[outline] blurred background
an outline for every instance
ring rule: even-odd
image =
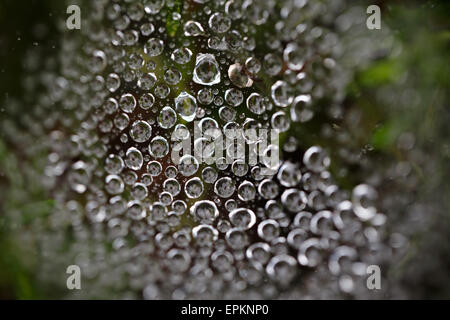
[[[366,2],[381,6],[383,28],[388,28],[393,50],[376,52],[367,63],[355,67],[350,83],[345,90],[346,117],[339,124],[338,130],[344,130],[352,135],[351,142],[346,142],[346,147],[354,150],[358,157],[351,161],[339,152],[341,142],[333,135],[317,135],[317,131],[337,129],[322,126],[320,114],[305,126],[294,130],[309,146],[316,142],[328,149],[333,162],[333,169],[340,186],[350,189],[363,181],[373,182],[378,188],[380,210],[388,215],[386,226],[389,236],[385,239],[394,247],[402,247],[402,252],[394,258],[386,258],[382,269],[389,272],[385,274],[387,287],[378,298],[450,299],[450,100],[450,3],[446,1],[374,1]],[[59,24],[66,18],[66,3],[56,0],[33,0],[27,1],[1,0],[0,5],[0,299],[38,299],[63,298],[65,293],[58,281],[43,280],[38,271],[40,262],[45,256],[45,249],[37,245],[33,237],[45,228],[35,221],[44,219],[53,208],[54,200],[42,185],[39,174],[44,169],[45,149],[39,150],[41,134],[27,116],[33,114],[34,103],[43,88],[36,87],[30,88],[30,78],[38,76],[43,70],[56,69],[46,57],[57,56],[62,37],[71,37],[70,32],[63,32]],[[15,128],[18,141],[24,131],[39,138],[31,145],[23,146],[12,140],[4,132],[12,132],[11,126]]]

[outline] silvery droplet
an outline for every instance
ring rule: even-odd
[[[286,161],[280,168],[278,172],[277,177],[281,184],[286,187],[294,187],[300,182],[302,175],[299,167],[298,164],[295,164],[289,161]]]
[[[216,33],[222,33],[227,32],[231,25],[231,20],[225,15],[221,13],[218,12],[211,15],[208,22],[210,28]]]
[[[271,95],[275,105],[282,107],[286,107],[292,103],[293,99],[292,89],[285,81],[279,80],[272,85],[271,90]]]
[[[258,235],[261,239],[265,241],[270,242],[279,236],[280,232],[280,230],[278,222],[272,219],[268,219],[263,221],[258,225],[257,231]]]
[[[313,146],[308,149],[305,153],[303,158],[303,162],[308,169],[313,171],[318,172],[325,170],[330,164],[330,159],[327,155],[323,149],[317,146]]]
[[[188,198],[199,198],[203,192],[204,188],[203,184],[200,178],[195,177],[190,179],[185,183],[185,192]]]
[[[144,46],[144,51],[147,55],[151,57],[158,56],[162,53],[164,48],[164,44],[163,40],[155,38],[150,38]]]
[[[202,178],[205,183],[209,183],[210,184],[214,183],[217,179],[218,178],[218,174],[216,170],[214,168],[210,167],[207,167],[202,170]]]
[[[124,184],[122,180],[119,176],[115,175],[108,175],[105,179],[105,188],[108,193],[112,195],[116,195],[122,193],[124,189]]]
[[[284,50],[283,55],[284,60],[286,61],[289,68],[293,70],[297,71],[301,70],[304,64],[305,55],[304,50],[303,50],[295,43],[289,43]]]
[[[245,62],[245,67],[250,74],[255,75],[261,70],[261,64],[259,60],[254,57],[249,57]]]
[[[159,115],[158,118],[158,123],[160,127],[164,129],[168,129],[172,127],[176,124],[177,118],[176,112],[171,108],[171,107],[167,106],[161,110]]]
[[[191,95],[184,91],[183,90],[175,99],[175,104],[176,110],[184,120],[189,121],[187,122],[194,120],[196,111],[197,111],[197,105],[195,97]]]
[[[281,111],[274,113],[271,118],[271,124],[272,128],[280,132],[285,132],[289,129],[290,125],[290,120],[288,116],[282,111]]]
[[[110,174],[118,174],[122,171],[124,167],[124,163],[123,159],[119,156],[114,154],[109,154],[107,158],[105,160],[105,171],[106,171]]]
[[[150,109],[153,105],[155,101],[155,100],[154,96],[150,93],[143,93],[139,99],[139,104],[142,109],[146,110]]]
[[[207,200],[201,200],[203,201],[198,201],[192,206],[190,210],[191,214],[195,217],[202,223],[208,224],[212,224],[219,214],[219,212],[214,202]]]
[[[218,64],[213,54],[203,54],[199,53],[196,58],[196,64],[194,70],[193,77],[193,81],[199,84],[204,85],[211,86],[215,84],[220,83],[220,69]]]
[[[143,158],[142,154],[138,149],[134,147],[130,147],[127,151],[126,154],[125,163],[127,167],[133,170],[139,170],[142,166],[143,162]]]
[[[237,107],[235,106],[239,106],[242,103],[244,98],[243,94],[240,90],[233,88],[229,89],[228,88],[225,92],[225,101],[232,106]]]
[[[169,151],[169,145],[167,141],[164,137],[160,136],[155,136],[151,141],[148,148],[149,150],[150,155],[156,158],[161,158],[167,155]]]
[[[229,198],[234,193],[235,189],[235,184],[233,180],[228,177],[224,177],[217,180],[214,186],[214,190],[217,195],[223,198]]]
[[[147,167],[146,168],[148,173],[152,176],[157,176],[161,174],[162,170],[162,166],[160,162],[156,161],[150,161],[147,165]]]
[[[139,143],[141,143],[147,141],[151,136],[152,131],[151,127],[146,121],[138,120],[133,123],[130,130],[130,137],[135,141]]]
[[[160,12],[160,11],[163,7],[165,3],[165,0],[144,0],[144,9],[146,13],[153,15],[155,15]]]
[[[252,210],[244,208],[240,208],[233,210],[229,215],[229,219],[233,226],[241,230],[247,230],[251,228],[256,222],[256,216],[255,214]]]
[[[129,124],[129,117],[127,114],[123,113],[120,113],[116,115],[113,121],[115,126],[120,130],[122,130],[126,128]]]
[[[179,170],[182,175],[187,177],[193,175],[198,170],[199,166],[199,164],[196,158],[190,155],[184,155],[184,156],[180,158],[179,162],[178,167]]]
[[[155,84],[157,80],[157,79],[154,73],[146,73],[139,77],[139,78],[137,82],[138,87],[143,90],[150,90]]]
[[[192,36],[194,37],[202,35],[204,35],[205,32],[203,27],[202,26],[199,22],[190,20],[191,21],[187,21],[184,25],[184,35],[188,37]]]
[[[253,93],[248,96],[248,97],[246,101],[247,108],[252,112],[259,115],[260,114],[264,113],[266,109],[264,104],[263,101],[263,97],[258,93]]]
[[[209,225],[203,224],[197,226],[192,229],[192,234],[194,238],[198,245],[203,246],[210,246],[217,240],[218,236],[218,232],[216,229]]]
[[[174,68],[168,68],[164,74],[164,80],[170,85],[174,85],[178,84],[181,80],[182,79],[182,75],[180,71]]]
[[[185,64],[189,62],[191,58],[192,54],[192,52],[189,48],[181,47],[183,48],[178,48],[173,51],[171,55],[171,59],[175,62],[179,64]]]
[[[300,95],[295,98],[291,106],[291,108],[290,112],[292,121],[297,122],[306,122],[310,120],[311,120],[314,115],[314,111],[310,109],[312,104],[311,101],[311,96],[309,95]]]
[[[245,181],[241,183],[238,188],[238,195],[239,199],[245,202],[255,199],[256,193],[256,189],[254,185],[249,181]]]
[[[120,107],[124,112],[129,113],[133,112],[136,106],[136,100],[134,96],[132,94],[128,93],[126,94],[124,94],[120,97],[119,104]]]
[[[369,220],[375,216],[377,212],[375,205],[375,200],[376,202],[378,196],[376,190],[372,187],[366,184],[362,184],[357,186],[353,189],[352,197],[353,209],[356,215],[363,221]]]

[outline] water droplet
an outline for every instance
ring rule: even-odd
[[[202,182],[200,178],[195,177],[188,180],[185,184],[185,192],[188,198],[199,198],[203,192],[204,187]]]
[[[138,79],[137,83],[138,87],[142,89],[143,90],[150,90],[155,84],[157,80],[155,74],[151,73],[145,73]]]
[[[211,15],[208,22],[209,26],[214,32],[218,33],[222,33],[227,32],[231,25],[231,20],[225,15],[221,13],[218,12]]]
[[[158,56],[163,52],[164,46],[164,42],[160,39],[154,38],[152,38],[148,40],[144,47],[144,51],[147,55],[151,57]]]
[[[131,128],[130,131],[130,137],[135,141],[139,143],[141,143],[147,141],[151,136],[152,131],[151,127],[146,121],[138,120],[133,123]]]
[[[218,236],[218,231],[210,225],[202,224],[198,226],[197,226],[192,229],[192,234],[194,238],[199,246],[210,246],[217,240]]]
[[[256,222],[256,216],[254,212],[252,210],[244,208],[240,208],[233,210],[229,215],[230,222],[234,225],[233,226],[241,230],[247,230],[251,228]]]
[[[263,101],[263,97],[258,93],[253,93],[251,94],[250,94],[246,101],[247,108],[252,112],[259,115],[260,114],[264,113],[266,109],[266,107]]]
[[[197,94],[197,98],[200,103],[205,105],[209,105],[213,100],[214,99],[214,95],[212,89],[210,88],[203,88],[199,90]]]
[[[256,189],[254,185],[249,181],[245,181],[241,183],[238,188],[238,195],[239,199],[245,202],[255,199],[256,193]]]
[[[289,161],[287,161],[281,166],[277,175],[277,177],[281,184],[286,187],[295,187],[300,182],[302,175],[299,167],[298,164],[295,164]]]
[[[255,75],[261,70],[261,64],[259,60],[253,57],[249,57],[245,62],[245,66],[247,70],[250,74]]]
[[[161,110],[159,115],[158,118],[158,123],[161,128],[166,129],[173,127],[176,123],[177,119],[177,117],[176,113],[171,107],[167,106]]]
[[[242,103],[244,98],[243,94],[240,90],[233,88],[231,89],[227,89],[225,92],[225,101],[229,104],[236,107],[237,106],[238,106]]]
[[[289,68],[293,70],[297,71],[301,70],[304,64],[305,55],[304,50],[303,50],[295,43],[289,43],[284,50],[283,55],[284,60],[286,61]]]
[[[127,93],[122,95],[119,101],[119,105],[121,109],[125,112],[129,113],[133,112],[136,106],[136,101],[135,97],[131,94],[129,93]]]
[[[122,171],[124,167],[124,163],[123,159],[119,156],[114,154],[109,154],[107,158],[105,160],[105,171],[106,171],[110,174],[118,174]]]
[[[176,110],[185,121],[190,121],[194,120],[197,109],[197,105],[195,97],[187,93],[188,92],[183,91],[175,98],[175,102]]]
[[[127,167],[133,170],[139,170],[141,167],[143,163],[143,158],[142,154],[138,149],[134,147],[130,147],[127,151],[126,154],[125,163]]]
[[[153,105],[155,101],[155,100],[154,96],[150,93],[143,93],[139,100],[139,104],[142,109],[146,110],[150,109]]]
[[[263,221],[258,225],[257,231],[258,235],[261,239],[265,241],[270,242],[278,237],[280,233],[280,230],[278,222],[272,219],[268,219]]]
[[[178,169],[183,176],[190,176],[194,174],[198,170],[199,166],[197,159],[190,155],[185,155],[179,159]]]
[[[165,0],[144,0],[144,8],[146,13],[153,15],[155,15],[160,12],[160,11],[163,7],[165,3]]]
[[[149,145],[149,151],[150,155],[156,158],[161,158],[167,155],[169,151],[169,145],[167,141],[164,137],[160,136],[155,136],[151,141]]]
[[[174,68],[168,68],[165,73],[164,76],[165,81],[170,85],[174,85],[178,84],[181,80],[182,79],[182,75],[180,71]]]
[[[271,95],[275,105],[282,107],[286,107],[292,103],[293,99],[292,88],[284,81],[278,80],[272,85],[271,90]]]
[[[157,161],[150,161],[147,165],[147,172],[152,176],[157,176],[161,174],[162,170],[162,164]]]
[[[313,171],[318,172],[325,170],[330,164],[330,159],[327,155],[323,149],[317,146],[313,146],[306,151],[303,158],[303,162],[308,169]]]
[[[198,201],[191,207],[190,211],[193,216],[198,219],[201,223],[208,224],[212,224],[218,216],[219,212],[214,202],[207,200],[201,200],[203,201]]]
[[[217,180],[214,186],[214,190],[217,195],[223,198],[227,198],[231,197],[235,190],[235,184],[233,180],[228,177],[224,177]]]
[[[171,55],[171,59],[175,62],[179,64],[185,64],[189,62],[191,58],[192,54],[192,52],[189,48],[181,47],[183,48],[178,48],[173,51]]]
[[[189,20],[191,21],[187,21],[184,25],[184,35],[189,37],[190,36],[196,37],[197,36],[204,35],[205,32],[204,29],[200,23],[195,21]]]
[[[253,81],[247,73],[247,72],[243,66],[239,63],[236,63],[229,66],[228,73],[229,78],[233,84],[240,88],[252,87]]]
[[[314,114],[313,110],[311,110],[311,96],[309,95],[300,95],[295,98],[291,106],[291,117],[292,121],[297,122],[306,122],[312,119],[312,118]]]
[[[266,268],[266,272],[268,276],[274,280],[282,285],[287,285],[293,280],[297,273],[297,262],[292,256],[286,255],[279,255],[272,258],[269,262]]]
[[[196,58],[196,64],[194,70],[193,77],[193,81],[199,84],[204,85],[211,86],[215,84],[220,83],[220,69],[218,64],[213,54],[198,54]]]
[[[369,220],[375,216],[377,212],[375,205],[375,201],[377,200],[377,194],[376,190],[372,187],[366,184],[362,184],[355,187],[352,194],[353,209],[356,215],[363,221]]]

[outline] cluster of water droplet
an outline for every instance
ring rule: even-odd
[[[359,185],[350,193],[339,188],[329,170],[331,157],[318,145],[302,150],[291,130],[313,119],[316,100],[327,96],[332,104],[339,104],[343,97],[343,86],[337,61],[342,53],[338,34],[327,26],[343,10],[332,1],[208,0],[181,1],[177,0],[93,1],[91,10],[85,10],[81,35],[69,34],[62,40],[58,72],[47,75],[48,93],[38,103],[49,109],[48,118],[35,131],[50,138],[48,162],[45,171],[45,183],[58,203],[53,214],[56,226],[67,226],[80,244],[74,245],[75,263],[80,265],[93,284],[88,294],[104,294],[101,288],[114,288],[134,297],[136,292],[149,299],[160,298],[240,297],[260,298],[317,296],[325,286],[336,295],[356,292],[369,262],[372,248],[378,246],[378,229],[386,219],[375,207],[377,192],[367,184]],[[203,130],[215,128],[226,134],[227,129],[246,128],[274,129],[281,135],[281,160],[272,176],[261,175],[264,164],[251,165],[242,159],[208,164],[186,154],[176,164],[170,155],[180,147],[179,143],[192,137],[197,124]],[[192,145],[204,155],[212,151],[206,140],[195,140]],[[258,142],[244,137],[249,146]]]

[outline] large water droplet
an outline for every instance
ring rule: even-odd
[[[141,167],[143,163],[143,158],[142,154],[138,149],[134,147],[131,147],[127,150],[126,155],[125,162],[126,166],[133,170],[139,170]]]
[[[191,95],[184,91],[183,91],[175,98],[175,102],[176,110],[185,121],[190,121],[194,120],[197,109],[197,105],[195,97]]]
[[[271,90],[271,95],[273,100],[276,105],[282,107],[286,107],[292,103],[293,99],[292,89],[290,87],[285,81],[278,80],[272,85]]]
[[[228,73],[229,78],[233,84],[240,88],[244,88],[252,86],[253,82],[253,81],[248,74],[244,67],[239,63],[236,63],[229,66]]]
[[[201,200],[203,201],[198,201],[192,206],[190,210],[192,215],[196,218],[202,223],[208,224],[212,224],[219,214],[219,212],[214,202],[207,200]]]
[[[213,54],[198,54],[196,58],[196,64],[194,70],[193,81],[199,84],[211,86],[220,82],[220,69],[218,64]]]
[[[131,128],[130,131],[130,135],[133,140],[139,143],[145,142],[146,141],[150,138],[152,131],[151,127],[146,121],[138,120],[133,123]]]
[[[233,226],[241,230],[247,230],[251,228],[256,222],[256,216],[254,212],[252,210],[244,208],[240,208],[233,210],[229,215],[230,222],[234,225]]]

